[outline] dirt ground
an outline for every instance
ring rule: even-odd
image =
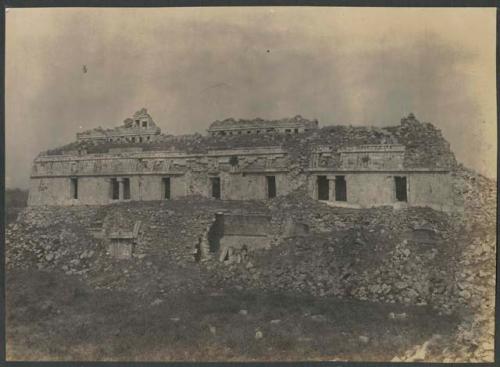
[[[240,290],[208,290],[204,293],[175,295],[161,301],[140,301],[134,294],[112,290],[92,290],[73,276],[62,273],[37,271],[10,271],[7,275],[7,360],[63,360],[208,361],[291,361],[320,360],[387,361],[439,333],[445,339],[454,332],[458,322],[453,316],[442,316],[426,307],[406,307],[400,305],[341,300],[330,297],[317,298],[282,294],[253,293]],[[389,317],[390,313],[404,315],[404,319]]]

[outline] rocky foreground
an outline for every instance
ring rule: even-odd
[[[226,292],[287,295],[314,303],[321,299],[359,302],[358,322],[368,317],[367,307],[377,309],[377,322],[372,331],[362,331],[352,339],[371,352],[375,360],[414,361],[491,361],[493,357],[495,264],[496,183],[461,168],[456,175],[456,194],[464,200],[464,212],[445,213],[426,208],[411,208],[394,211],[391,207],[362,210],[330,207],[299,194],[276,198],[268,202],[221,202],[206,200],[182,200],[169,202],[127,203],[103,207],[65,208],[50,207],[25,209],[7,229],[7,286],[13,301],[21,302],[29,291],[30,274],[38,272],[76,279],[87,292],[122,292],[134,300],[133,305],[115,305],[124,309],[131,308],[142,313],[170,304],[172,299],[189,299],[194,294],[222,294]],[[239,261],[220,263],[216,257],[198,263],[192,253],[213,222],[215,213],[222,211],[270,214],[273,223],[272,244],[270,248],[252,252]],[[95,227],[103,223],[131,226],[137,219],[142,221],[140,240],[130,261],[110,258],[101,242],[95,236]],[[417,337],[408,330],[399,329],[406,343],[384,338],[384,354],[375,356],[373,340],[379,337],[374,330],[392,325],[417,325],[426,315],[433,324],[442,319],[441,331],[436,329],[421,331],[425,338]],[[320,354],[311,352],[311,359],[367,359],[369,354],[354,355],[341,350],[332,355],[325,344]],[[287,359],[286,352],[293,343],[265,354],[261,351],[248,358]],[[7,317],[13,339],[20,340],[20,316],[13,311]],[[315,310],[316,321],[332,332],[330,323],[336,317],[328,311],[326,315]],[[254,325],[250,336],[256,340],[267,337],[260,326]],[[310,230],[299,235],[290,232],[290,223],[297,223]],[[65,312],[56,302],[46,298],[48,312]],[[199,311],[211,335],[213,326]],[[237,314],[247,306],[232,306]],[[36,312],[22,308],[25,317]],[[299,318],[309,311],[302,310],[294,317]],[[233,328],[243,327],[234,319]],[[227,358],[237,358],[240,351]]]

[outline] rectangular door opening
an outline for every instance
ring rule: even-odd
[[[71,198],[74,199],[78,199],[78,179],[76,178],[71,178],[70,183],[70,190]]]
[[[224,214],[216,214],[214,223],[213,223],[208,232],[207,238],[209,245],[209,251],[213,253],[219,251],[221,238],[224,236]]]
[[[329,199],[329,181],[326,176],[317,176],[317,184],[318,200],[324,200],[328,201]]]
[[[119,183],[117,179],[116,178],[112,178],[111,181],[111,186],[110,191],[111,189],[110,195],[112,200],[118,200],[119,198]]]
[[[171,199],[171,182],[169,177],[166,177],[162,179],[163,185],[163,199]]]
[[[220,199],[221,197],[221,189],[220,178],[218,177],[212,177],[211,179],[210,177],[211,185],[211,191],[212,197],[216,199]]]
[[[267,197],[270,199],[276,197],[276,183],[275,176],[266,176],[267,184]]]
[[[335,181],[335,200],[338,201],[347,201],[347,192],[345,176],[336,176]]]
[[[407,182],[406,177],[402,176],[395,176],[395,181],[396,199],[397,201],[406,202],[407,202]]]
[[[130,186],[130,179],[128,178],[124,178],[123,181],[123,198],[124,200],[128,200],[131,199]]]

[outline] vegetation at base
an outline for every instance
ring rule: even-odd
[[[265,361],[294,360],[389,360],[414,345],[422,343],[437,332],[444,337],[451,334],[458,323],[454,317],[441,315],[427,307],[412,307],[395,304],[381,304],[328,297],[321,298],[283,293],[269,293],[231,289],[182,294],[153,302],[143,300],[125,292],[114,290],[93,290],[73,276],[51,272],[31,270],[9,272],[7,292],[7,355],[9,360],[81,360],[188,361],[244,361],[261,360]],[[407,315],[404,320],[392,319],[391,313]]]

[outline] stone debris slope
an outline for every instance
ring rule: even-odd
[[[444,314],[459,315],[461,323],[452,339],[436,337],[394,360],[417,361],[425,350],[426,359],[441,361],[490,361],[493,355],[496,219],[496,186],[494,182],[460,167],[455,173],[455,193],[464,200],[464,212],[446,213],[426,208],[411,208],[398,210],[388,207],[364,209],[333,208],[324,203],[309,199],[299,191],[286,197],[278,197],[267,202],[226,202],[196,198],[163,202],[123,203],[99,207],[40,207],[24,209],[6,231],[6,269],[39,269],[79,276],[94,288],[119,289],[135,292],[138,303],[149,304],[176,294],[233,288],[318,296],[329,296],[381,303],[395,303],[434,308]],[[263,214],[271,217],[270,247],[251,252],[235,261],[220,261],[216,255],[201,261],[194,256],[214,222],[216,213]],[[126,231],[139,220],[141,224],[132,259],[120,260],[110,257],[104,242],[99,236],[108,229],[123,226]],[[404,319],[404,315],[393,314],[393,319]]]
[[[225,277],[242,283],[249,287],[313,294],[318,296],[331,295],[356,298],[361,300],[426,305],[430,304],[442,308],[443,312],[451,313],[454,306],[454,276],[457,266],[455,229],[449,215],[424,208],[414,208],[396,211],[388,207],[362,210],[329,207],[325,204],[310,200],[301,195],[277,198],[271,202],[270,207],[275,226],[279,228],[274,246],[270,250],[250,254],[247,263],[231,264]],[[310,234],[288,237],[284,229],[291,218],[296,223],[302,224],[310,229]],[[429,237],[424,241],[417,235],[423,227]]]

